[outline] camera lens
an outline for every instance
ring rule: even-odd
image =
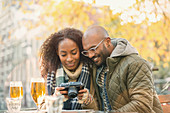
[[[74,86],[70,86],[68,90],[68,96],[71,98],[75,98],[77,96],[78,92],[76,87]]]

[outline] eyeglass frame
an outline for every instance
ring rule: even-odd
[[[99,42],[96,46],[91,48],[86,51],[82,51],[81,54],[85,56],[88,56],[90,54],[86,55],[83,53],[85,52],[89,53],[89,51],[94,52],[96,52],[96,50],[100,45],[106,38],[105,38]]]

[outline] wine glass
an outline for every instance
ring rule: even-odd
[[[40,111],[40,106],[43,101],[43,100],[45,96],[45,82],[43,78],[32,78],[31,81],[31,95],[33,100],[37,106],[37,111]]]
[[[18,98],[22,99],[23,97],[23,89],[22,82],[20,81],[11,81],[10,84],[10,97],[13,98]]]

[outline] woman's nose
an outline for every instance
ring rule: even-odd
[[[73,59],[71,55],[69,55],[68,54],[67,61],[72,61]]]

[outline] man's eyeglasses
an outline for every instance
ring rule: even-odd
[[[82,51],[81,53],[85,56],[89,56],[89,52],[96,52],[96,50],[99,46],[105,39],[104,39],[98,43],[96,47],[90,48],[90,49],[86,51]]]

